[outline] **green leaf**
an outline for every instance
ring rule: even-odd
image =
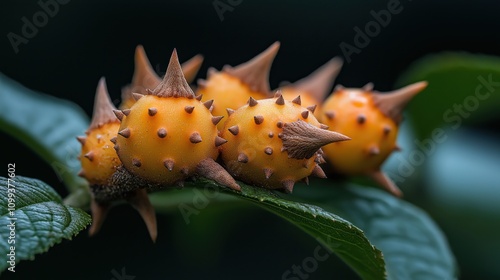
[[[11,258],[6,254],[11,254],[11,246],[15,246],[15,263],[28,259],[33,259],[36,254],[45,252],[52,246],[64,239],[70,239],[92,222],[89,215],[83,211],[63,204],[60,196],[49,186],[38,180],[17,176],[10,180],[0,176],[0,272],[11,266],[7,263]],[[11,242],[15,239],[15,244]],[[15,225],[11,226],[13,221]],[[12,235],[14,238],[9,239]]]
[[[315,180],[312,187],[297,188],[294,192],[299,197],[308,201],[314,201],[325,209],[340,214],[363,230],[371,242],[382,250],[387,266],[388,279],[456,279],[458,269],[454,257],[444,236],[432,219],[425,213],[416,207],[381,190],[353,185],[341,187],[331,185],[331,181],[323,180],[319,181]]]
[[[417,61],[398,79],[397,86],[403,86],[418,81],[425,80],[430,83],[426,90],[415,97],[408,107],[408,112],[411,117],[416,129],[417,135],[422,138],[430,136],[433,130],[446,124],[451,125],[456,129],[463,123],[483,120],[491,117],[500,105],[500,57],[451,52],[428,56]]]
[[[360,229],[348,221],[319,207],[313,205],[291,201],[280,197],[273,193],[265,189],[250,186],[240,183],[242,190],[241,192],[236,192],[220,186],[212,181],[204,179],[200,179],[194,183],[190,183],[185,185],[200,188],[215,188],[222,192],[250,201],[263,208],[287,220],[311,235],[324,245],[328,249],[336,254],[364,279],[385,279],[385,266],[384,259],[380,251],[372,245]],[[170,208],[172,199],[169,199],[169,194],[173,195],[179,198],[183,197],[187,199],[184,203],[192,202],[193,198],[184,193],[176,196],[176,191],[171,191],[158,194],[152,196],[152,202],[155,208]],[[231,201],[231,199],[223,199],[227,196],[215,196],[210,200],[219,201]],[[164,207],[162,201],[166,201]],[[176,201],[177,205],[182,201]]]
[[[64,181],[70,192],[74,192],[80,189],[84,190],[88,187],[86,181],[76,175],[81,167],[78,158],[81,148],[75,137],[83,134],[89,123],[87,116],[80,108],[71,102],[55,98],[51,96],[37,93],[22,86],[0,73],[0,130],[15,137],[37,153],[55,170],[60,180]],[[81,207],[88,205],[89,199],[88,197],[80,196],[81,201],[70,201]]]

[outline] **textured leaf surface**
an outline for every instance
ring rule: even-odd
[[[62,199],[51,187],[38,180],[17,176],[13,181],[0,177],[0,219],[0,271],[5,270],[9,266],[8,261],[11,246],[15,246],[16,263],[22,260],[33,259],[36,254],[45,252],[51,247],[63,239],[69,239],[85,228],[91,221],[90,215],[81,210],[62,204]],[[15,203],[14,209],[9,209],[9,203]],[[12,222],[15,222],[15,228],[10,228]],[[8,197],[8,193],[14,194],[14,196]],[[14,233],[15,238],[8,239]],[[10,243],[9,240],[15,240],[15,243]],[[15,192],[9,191],[9,188],[15,190]],[[14,200],[9,202],[9,198]],[[10,220],[13,218],[17,220]]]
[[[314,187],[297,188],[297,195],[308,200],[314,201],[327,210],[332,211],[341,215],[363,230],[370,241],[382,251],[386,262],[388,279],[456,279],[458,270],[454,257],[444,236],[432,219],[424,212],[416,207],[381,190],[353,185],[342,187],[329,185],[329,181],[324,180],[320,181],[313,181]]]
[[[200,188],[214,187],[225,193],[253,202],[257,205],[287,220],[311,235],[324,245],[328,249],[336,254],[364,279],[385,279],[385,266],[384,259],[380,251],[372,245],[363,232],[363,231],[348,221],[319,207],[309,204],[291,201],[283,198],[265,189],[253,187],[240,183],[242,189],[241,193],[233,191],[219,186],[211,181],[202,179],[188,185]],[[168,191],[163,193],[153,195],[152,201],[156,208],[168,208],[171,204]],[[184,203],[188,203],[193,201],[192,197],[185,195],[176,195],[177,199],[183,197],[187,199]],[[231,201],[219,196],[216,201]],[[162,201],[166,202],[162,207]],[[175,203],[181,203],[179,200]]]
[[[6,133],[11,135],[39,154],[56,172],[60,179],[64,182],[71,192],[81,189],[85,189],[86,182],[76,175],[80,169],[80,163],[77,159],[81,149],[80,144],[76,141],[75,137],[83,134],[87,127],[89,122],[87,117],[83,111],[73,103],[29,90],[0,73],[0,129]],[[88,199],[82,199],[76,206],[82,207],[88,204]]]

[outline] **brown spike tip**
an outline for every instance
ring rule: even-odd
[[[141,217],[145,223],[152,241],[155,242],[157,238],[157,223],[156,218],[155,211],[148,197],[146,189],[139,189],[134,191],[134,194],[128,197],[127,196],[127,201],[138,211]]]
[[[223,116],[213,116],[212,119],[211,118],[213,124],[216,125],[222,120]]]
[[[77,142],[80,142],[82,146],[85,145],[86,139],[88,139],[84,136],[78,136],[75,138],[79,141]]]
[[[273,170],[268,168],[264,168],[264,170],[265,178],[268,179],[272,176],[273,172]]]
[[[105,78],[101,78],[99,81],[95,96],[93,116],[88,130],[92,129],[97,128],[105,124],[114,122],[118,122],[117,116],[113,112],[116,108],[111,101],[106,86]]]
[[[227,140],[221,137],[217,136],[215,139],[215,146],[218,147],[228,142]]]
[[[301,105],[301,98],[299,94],[295,99],[292,100],[292,103],[299,105]]]
[[[368,174],[368,175],[388,192],[397,197],[401,198],[403,195],[402,191],[397,187],[397,186],[386,174],[379,170],[378,170]]]
[[[229,132],[235,136],[238,135],[239,131],[239,127],[237,125],[233,125],[235,126],[232,126],[229,128],[228,129]]]
[[[194,94],[191,88],[187,82],[184,76],[181,66],[180,66],[176,50],[174,49],[172,53],[168,67],[165,76],[161,82],[149,93],[159,97],[177,97],[194,98]]]
[[[319,102],[322,102],[323,100],[330,91],[333,84],[337,76],[340,71],[343,64],[343,60],[339,57],[335,57],[319,68],[308,76],[288,86],[301,91],[307,92],[308,93]]]
[[[284,105],[285,103],[285,101],[282,95],[281,95],[276,99],[275,103],[278,105]]]
[[[254,121],[257,125],[262,124],[263,120],[264,122],[264,117],[261,115],[256,115],[258,116],[254,116]]]
[[[173,160],[172,159],[168,159],[163,162],[165,167],[170,171],[172,171],[174,167],[174,163],[175,164]]]
[[[197,132],[193,132],[190,137],[189,139],[191,143],[196,144],[202,142],[202,140],[201,135]]]
[[[311,174],[319,178],[327,178],[326,174],[324,172],[320,166],[319,165],[315,165],[315,167],[313,169]]]
[[[182,64],[181,67],[183,71],[185,78],[188,83],[192,83],[196,77],[197,74],[203,62],[204,58],[202,55],[198,54]]]
[[[428,84],[426,81],[421,81],[393,91],[385,93],[374,92],[372,95],[373,99],[375,105],[383,114],[392,119],[398,124],[402,121],[402,113],[404,109],[410,100],[417,94],[426,88]]]
[[[91,207],[92,219],[92,223],[89,229],[89,236],[93,236],[98,233],[102,226],[109,211],[109,204],[99,203],[92,199],[91,202],[90,209]]]
[[[239,161],[237,162],[246,163],[249,161],[249,160],[247,155],[243,153],[240,153],[238,156],[237,160]]]
[[[284,192],[287,193],[292,193],[295,182],[296,181],[290,180],[285,180],[281,182],[283,187]]]
[[[250,97],[248,101],[248,103],[249,107],[253,107],[257,105],[258,103],[259,102],[252,97]]]
[[[250,87],[252,91],[260,92],[269,95],[270,91],[269,81],[269,74],[271,67],[273,61],[279,49],[280,43],[276,42],[270,46],[270,47],[260,54],[249,61],[245,63],[239,65],[235,67],[225,67],[223,71],[234,77],[239,79]]]
[[[241,189],[232,176],[221,166],[212,159],[208,158],[203,160],[197,165],[196,169],[196,173],[200,176],[213,180],[220,184],[230,188],[237,191],[241,191]]]
[[[316,127],[302,120],[297,120],[299,121],[284,124],[283,131],[281,138],[283,143],[283,147],[288,153],[289,157],[298,159],[311,158],[322,146],[334,142],[350,140],[350,138],[342,134]]]

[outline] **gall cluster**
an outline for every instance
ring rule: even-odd
[[[326,98],[342,65],[342,59],[333,58],[310,75],[294,83],[288,83],[273,91],[268,83],[270,68],[279,48],[278,41],[251,60],[235,67],[225,66],[220,72],[210,67],[206,80],[198,80],[196,88],[191,85],[204,59],[199,55],[181,65],[174,49],[164,78],[160,78],[153,70],[141,45],[136,48],[135,69],[131,84],[122,89],[122,103],[119,110],[111,103],[104,79],[98,84],[92,121],[85,135],[76,138],[83,145],[80,158],[82,167],[79,175],[87,179],[91,187],[92,197],[91,209],[94,220],[89,233],[94,235],[101,226],[111,204],[117,200],[126,200],[140,213],[154,241],[157,235],[155,212],[147,196],[149,192],[175,187],[182,187],[185,181],[194,177],[205,177],[236,191],[240,191],[238,180],[254,186],[291,193],[296,182],[309,182],[309,176],[327,178],[321,166],[331,172],[351,176],[368,175],[394,196],[402,196],[401,190],[380,170],[383,161],[398,147],[396,141],[402,110],[412,97],[426,87],[426,82],[416,83],[392,92],[383,93],[374,91],[371,83],[359,89],[339,86]]]

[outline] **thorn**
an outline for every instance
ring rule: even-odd
[[[321,154],[317,154],[317,155],[314,161],[316,162],[314,163],[321,164],[326,163],[326,162]]]
[[[133,98],[137,101],[145,95],[138,93],[132,93]]]
[[[334,92],[341,91],[345,89],[345,87],[339,84],[334,87]]]
[[[236,182],[232,176],[220,165],[211,158],[208,158],[203,160],[197,165],[196,169],[196,173],[201,176],[215,181],[220,184],[228,187],[234,190],[239,191],[241,190],[240,186]]]
[[[118,143],[117,142],[117,137],[115,136],[111,138],[110,141],[111,142],[114,144]]]
[[[292,180],[285,180],[281,182],[282,185],[285,192],[286,193],[292,193],[295,182]]]
[[[217,136],[215,139],[215,146],[218,147],[228,142],[227,140],[221,137]]]
[[[283,90],[280,89],[276,90],[276,91],[274,95],[274,98],[280,98],[278,97],[282,96],[282,91]]]
[[[228,129],[229,132],[235,136],[238,135],[239,131],[239,127],[237,125],[233,125],[235,126],[232,126],[229,128]]]
[[[238,156],[237,160],[239,161],[237,162],[245,163],[249,162],[247,161],[249,160],[247,155],[243,153],[240,153]]]
[[[301,181],[305,183],[307,185],[309,185],[309,178],[308,177],[304,177]]]
[[[207,77],[209,78],[214,75],[218,72],[214,67],[209,67],[207,71]]]
[[[254,116],[254,121],[257,125],[261,124],[264,120],[264,117],[260,115],[256,115],[258,116]]]
[[[142,164],[141,163],[139,159],[133,158],[132,160],[132,164],[137,167],[141,167]]]
[[[427,87],[428,83],[424,81],[421,81],[407,86],[400,89],[385,93],[374,92],[372,95],[374,104],[383,114],[392,119],[397,123],[400,123],[402,120],[402,113],[404,109],[410,100],[417,94],[423,90]]]
[[[172,171],[174,167],[174,163],[175,164],[173,160],[171,159],[166,159],[163,163],[166,168],[170,171]]]
[[[393,195],[400,198],[404,195],[401,191],[393,181],[385,174],[382,171],[378,170],[368,174],[374,181],[375,181],[380,185],[387,191]]]
[[[222,120],[223,116],[214,116],[213,118],[212,116],[212,120],[211,118],[213,124],[216,125]]]
[[[272,131],[270,132],[269,132],[268,136],[269,138],[273,138],[274,137],[274,133]]]
[[[77,136],[76,139],[80,142],[82,146],[85,145],[86,139],[86,137],[84,136]]]
[[[84,170],[83,169],[79,171],[77,175],[81,177],[85,177],[86,175]]]
[[[318,152],[321,147],[327,144],[334,142],[349,140],[350,138],[342,134],[332,131],[322,129],[301,120],[297,120],[299,121],[284,124],[283,133],[282,131],[281,139],[283,143],[283,147],[287,149],[289,157],[297,159],[308,159]]]
[[[384,125],[383,131],[384,135],[388,135],[391,131],[391,127],[387,125],[385,127]]]
[[[193,111],[195,107],[193,106],[185,106],[184,110],[189,114],[191,114]]]
[[[226,108],[226,109],[228,116],[231,116],[234,112],[234,110],[229,108]]]
[[[157,134],[159,138],[165,138],[167,136],[167,132],[165,128],[160,128],[159,130],[158,128]]]
[[[331,120],[335,117],[335,113],[332,111],[329,111],[325,112],[326,117],[330,120]]]
[[[145,223],[152,241],[155,242],[157,238],[157,223],[156,218],[155,211],[153,207],[150,202],[146,189],[136,189],[133,195],[128,197],[127,200],[139,213],[141,217]]]
[[[319,178],[327,178],[326,174],[324,172],[320,166],[319,165],[315,165],[315,167],[313,169],[311,174]]]
[[[130,136],[130,129],[128,128],[123,129],[122,131],[118,132],[118,134],[125,138],[129,138]]]
[[[328,128],[330,127],[324,124],[320,124],[320,128],[326,130],[330,129]]]
[[[165,75],[162,81],[152,90],[151,94],[160,97],[185,97],[190,99],[194,97],[194,94],[191,88],[187,82],[177,56],[177,52],[174,48]]]
[[[191,83],[195,78],[202,64],[204,59],[203,56],[198,54],[182,64],[181,67],[185,78],[187,82],[187,83]]]
[[[337,76],[340,71],[343,64],[342,59],[338,57],[334,57],[326,63],[312,73],[306,77],[289,86],[298,90],[298,91],[305,92],[309,93],[309,95],[319,102],[322,102],[328,93],[330,93],[331,88]]]
[[[307,109],[305,112],[304,110],[301,114],[301,116],[305,119],[307,119],[309,115],[309,111]]]
[[[204,95],[200,94],[194,98],[197,99],[195,100],[201,101],[201,100],[203,96]]]
[[[374,86],[374,84],[370,82],[366,84],[362,87],[362,90],[368,92],[373,90]]]
[[[126,116],[128,116],[130,114],[131,110],[129,109],[126,109],[122,110],[122,113]]]
[[[272,155],[273,151],[274,150],[270,147],[266,147],[264,151],[267,155]]]
[[[234,67],[222,69],[227,73],[232,76],[238,78],[245,84],[249,86],[252,91],[259,92],[266,94],[269,94],[270,90],[269,83],[269,74],[272,62],[278,51],[280,44],[279,42],[276,42],[260,54],[247,62]]]
[[[299,105],[301,105],[301,98],[299,94],[295,99],[292,100],[292,103]]]
[[[94,153],[91,151],[87,153],[83,156],[85,157],[91,161],[91,163],[94,159]]]
[[[277,123],[277,127],[281,129],[282,127],[283,129],[283,122],[282,121],[278,121]]]
[[[380,150],[377,146],[373,146],[369,148],[368,152],[370,156],[375,156],[380,154]]]
[[[358,115],[357,119],[357,123],[360,124],[364,124],[366,122],[366,118],[363,114],[359,114],[361,115]]]
[[[285,101],[282,95],[281,95],[276,99],[275,103],[278,105],[284,105],[285,103]]]
[[[104,78],[101,78],[99,81],[96,92],[94,103],[93,114],[89,129],[94,129],[92,128],[100,127],[100,125],[113,122],[117,122],[117,119],[113,113],[113,110],[116,109],[111,101],[106,87],[106,83]]]
[[[305,108],[307,109],[313,113],[314,113],[317,107],[316,103],[315,105],[312,105]]]
[[[92,219],[92,223],[89,229],[89,236],[93,236],[98,233],[102,226],[109,210],[109,205],[107,204],[99,203],[92,199],[91,202],[90,209],[91,207]]]
[[[266,180],[267,179],[269,179],[273,173],[273,172],[272,170],[268,168],[264,168],[264,172]]]
[[[202,140],[201,135],[197,132],[193,132],[190,137],[189,139],[191,143],[196,144],[202,142]]]
[[[210,108],[212,105],[214,101],[213,99],[208,101],[207,101],[202,104],[208,109],[210,109]]]
[[[151,117],[152,116],[156,115],[157,111],[157,109],[155,108],[150,108],[148,109],[148,113]]]
[[[189,175],[189,169],[186,167],[182,167],[184,168],[181,168],[180,172],[184,175],[187,176]]]
[[[113,147],[117,153],[119,150],[119,145],[115,144],[117,145],[113,145],[115,146]]]
[[[179,190],[180,189],[184,188],[184,182],[182,179],[181,181],[177,181],[176,184],[176,186]]]
[[[249,108],[250,107],[252,107],[257,105],[259,103],[252,97],[250,97],[248,101]]]
[[[113,111],[116,117],[119,121],[122,121],[125,115],[122,112],[122,111],[114,109]]]

